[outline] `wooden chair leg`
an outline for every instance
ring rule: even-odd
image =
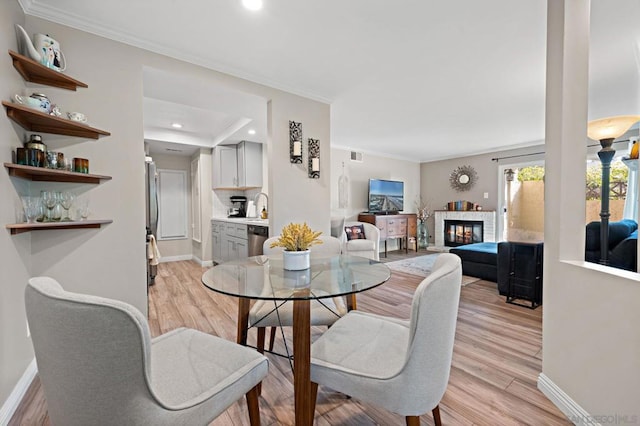
[[[418,416],[406,416],[406,425],[409,426],[419,426],[420,424],[420,417]]]
[[[264,355],[265,340],[266,328],[264,327],[258,327],[257,330],[257,344],[256,344],[258,352],[259,352]]]
[[[269,351],[273,351],[273,348],[276,335],[276,327],[271,327],[270,332]]]
[[[434,418],[434,422],[435,426],[441,426],[441,420],[440,416],[439,405],[437,405],[432,411],[433,416]]]
[[[250,423],[251,426],[260,426],[260,413],[258,399],[258,385],[249,391],[246,395],[247,404],[249,413]]]
[[[310,397],[311,401],[311,408],[312,418],[315,417],[315,411],[317,398],[318,384],[314,382],[311,382],[311,393]]]

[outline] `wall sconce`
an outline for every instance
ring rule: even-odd
[[[636,115],[622,116],[611,117],[588,122],[588,138],[599,141],[602,148],[598,153],[602,166],[601,202],[600,244],[601,249],[600,260],[600,264],[609,265],[608,255],[609,239],[609,219],[610,215],[609,208],[610,180],[610,165],[616,151],[612,148],[613,141],[624,134],[631,126],[640,120],[640,116]]]
[[[512,182],[514,179],[514,175],[515,173],[512,168],[511,170],[510,168],[504,171],[505,177],[507,182]]]
[[[290,162],[296,164],[302,164],[302,123],[297,123],[293,121],[289,121],[290,141]]]
[[[318,139],[314,139],[308,138],[308,162],[309,178],[318,179],[320,178],[320,142]]]

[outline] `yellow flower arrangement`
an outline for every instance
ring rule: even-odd
[[[271,244],[270,248],[279,247],[284,247],[286,251],[304,251],[317,244],[322,244],[322,241],[318,238],[323,232],[315,232],[305,223],[301,225],[293,223],[286,225],[282,230],[280,237]]]

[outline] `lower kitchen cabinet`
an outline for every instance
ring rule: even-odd
[[[247,225],[237,223],[221,221],[212,221],[212,244],[213,248],[212,259],[217,263],[230,261],[248,257]]]

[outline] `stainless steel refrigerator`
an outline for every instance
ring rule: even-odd
[[[145,253],[145,257],[147,260],[147,285],[153,285],[157,270],[157,265],[151,265],[148,256],[150,236],[152,235],[157,238],[158,214],[157,174],[155,162],[147,161],[145,164],[145,194],[146,216],[146,245],[147,253]]]

